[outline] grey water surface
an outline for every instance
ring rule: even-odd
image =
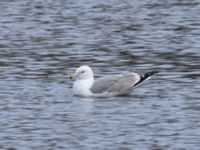
[[[147,0],[143,1],[135,0],[28,0],[1,0],[0,5],[0,149],[29,150],[135,150],[200,150],[200,0]],[[90,65],[93,69],[96,78],[104,75],[116,73],[123,71],[135,71],[141,74],[158,68],[161,72],[134,91],[131,95],[123,97],[97,98],[84,98],[73,96],[71,87],[73,83],[67,78],[79,65]]]

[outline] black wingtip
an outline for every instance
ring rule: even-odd
[[[145,74],[141,76],[141,79],[145,80],[147,78],[158,73],[159,72],[161,71],[157,70],[153,70],[153,71],[145,73]]]
[[[157,70],[154,70],[150,72],[149,71],[150,76],[158,73],[159,72],[161,71]],[[148,73],[147,72],[147,74],[148,74]]]
[[[140,81],[135,84],[135,86],[146,80],[150,77],[160,72],[160,70],[153,70],[153,71],[145,73],[145,74],[140,76]]]

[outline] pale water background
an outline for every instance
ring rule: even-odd
[[[148,0],[142,1],[134,0],[37,0],[0,0],[0,149],[33,150],[133,150],[199,150],[200,146],[200,0]],[[130,96],[124,97],[100,98],[90,98],[86,99],[72,96],[72,82],[68,80],[68,75],[74,71],[77,66],[88,64],[94,69],[96,77],[128,70],[143,73],[158,68],[161,72],[133,92]]]

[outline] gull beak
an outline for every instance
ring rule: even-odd
[[[75,80],[78,75],[77,73],[73,73],[75,74],[71,74],[69,77],[70,80]]]

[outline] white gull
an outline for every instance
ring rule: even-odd
[[[85,97],[89,97],[93,96],[98,97],[117,96],[126,95],[130,94],[133,90],[133,89],[139,85],[144,81],[150,79],[150,77],[159,72],[156,70],[146,73],[143,75],[139,75],[138,73],[130,72],[126,72],[119,74],[112,75],[108,75],[104,77],[99,78],[96,80],[94,80],[93,72],[91,68],[85,65],[78,68],[75,73],[70,76],[70,80],[75,80],[73,84],[73,91],[74,95],[77,95]]]

